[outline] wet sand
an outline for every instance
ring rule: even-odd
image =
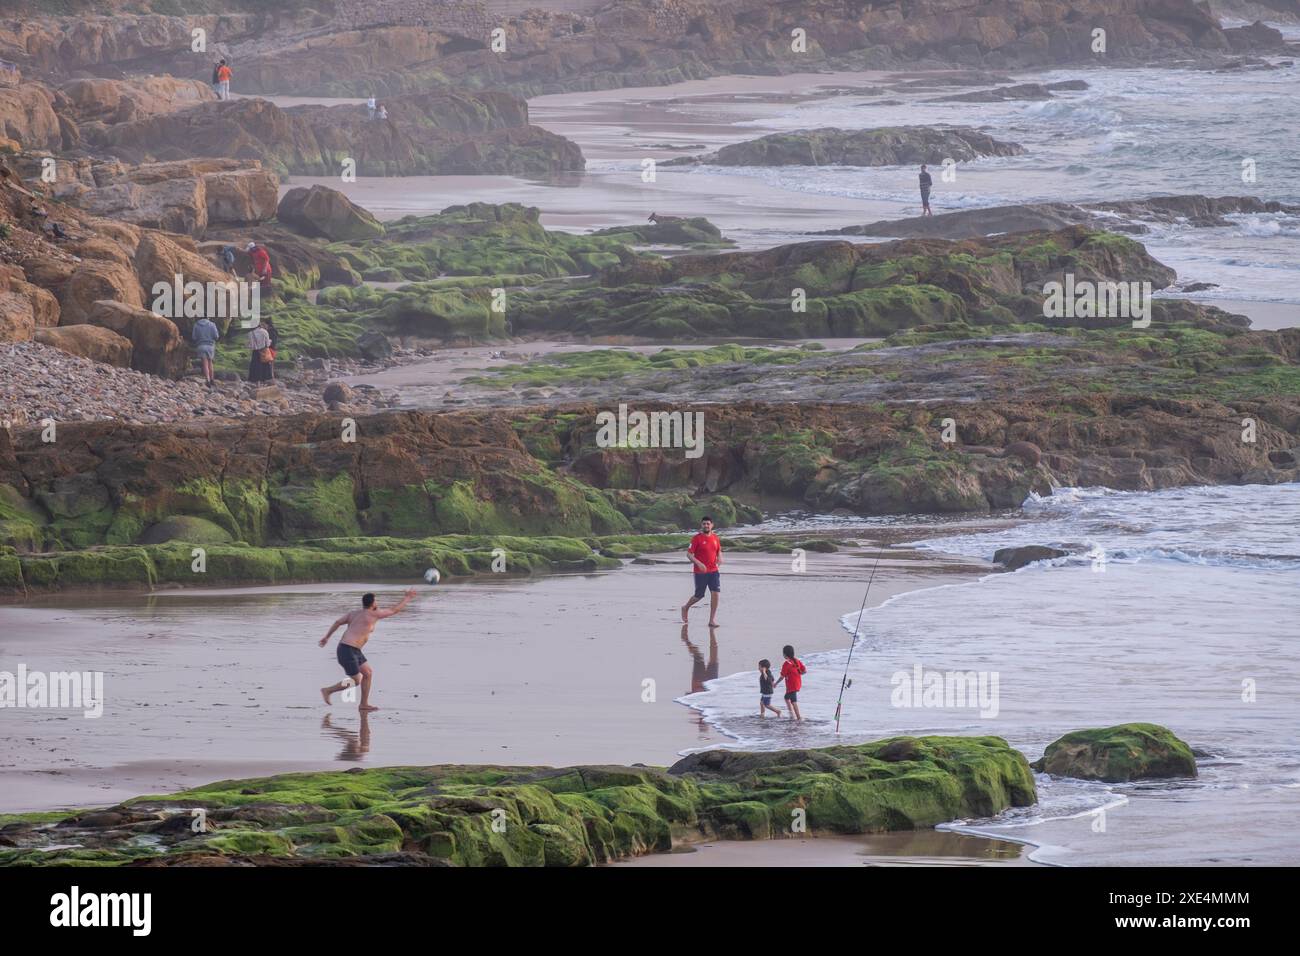
[[[1197,300],[1207,305],[1216,306],[1229,312],[1248,316],[1251,320],[1251,328],[1255,330],[1275,330],[1300,327],[1300,304],[1294,303],[1261,302],[1248,300],[1212,299],[1210,300]]]
[[[1036,865],[1027,855],[1028,846],[1014,842],[973,837],[939,830],[920,830],[908,832],[876,834],[849,837],[798,837],[756,842],[720,841],[679,847],[670,853],[644,856],[612,865],[623,867],[767,867],[944,866]]]
[[[362,721],[354,705],[323,706],[316,689],[341,677],[333,650],[316,646],[332,620],[375,589],[383,606],[396,601],[405,585],[339,584],[51,597],[0,610],[0,670],[104,671],[105,713],[96,720],[68,710],[5,710],[5,744],[0,751],[0,812],[105,804],[143,793],[169,791],[219,779],[310,769],[440,763],[539,765],[622,763],[672,764],[683,751],[726,743],[696,712],[674,701],[713,678],[751,669],[760,657],[775,658],[787,641],[804,654],[842,645],[846,638],[838,617],[858,607],[871,553],[808,554],[808,572],[795,575],[788,555],[732,554],[724,566],[721,627],[711,632],[698,605],[684,629],[677,608],[690,595],[691,575],[672,555],[604,574],[498,579],[422,588],[409,610],[380,624],[366,651],[377,673],[373,702],[383,709]],[[894,594],[970,576],[983,568],[912,554],[883,560],[870,594],[873,606]],[[809,700],[804,716],[828,720],[836,701]],[[654,686],[653,702],[642,701],[646,686]]]
[[[660,162],[696,151],[673,148],[688,145],[712,149],[777,131],[762,121],[787,109],[790,98],[813,96],[818,88],[866,85],[890,76],[878,71],[758,77],[720,77],[663,87],[646,87],[534,97],[529,102],[531,122],[578,142],[588,161],[588,169],[540,182],[504,176],[419,176],[396,178],[366,177],[362,168],[355,183],[341,183],[338,177],[292,177],[280,190],[316,183],[338,189],[383,220],[434,213],[446,207],[471,201],[516,202],[540,207],[547,228],[579,231],[644,222],[650,212],[707,217],[745,250],[807,239],[806,233],[911,214],[906,203],[827,197],[783,189],[752,178],[710,175],[690,168],[658,168],[654,182],[643,182],[641,160],[650,158]],[[303,98],[269,97],[280,105],[298,105]],[[314,102],[339,103],[351,100],[320,100]]]

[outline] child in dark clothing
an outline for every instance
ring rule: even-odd
[[[770,660],[764,659],[759,661],[760,711],[760,717],[764,717],[766,710],[770,710],[780,718],[782,713],[780,709],[773,707],[770,702],[774,689],[774,680],[771,670]]]

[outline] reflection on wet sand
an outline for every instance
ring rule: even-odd
[[[719,676],[718,647],[715,630],[710,629],[709,646],[709,658],[707,664],[699,648],[690,641],[688,634],[688,625],[682,625],[680,637],[692,656],[692,673],[689,693],[696,693],[704,690],[706,681],[715,679]]]
[[[329,713],[322,718],[321,728],[325,736],[333,735],[343,741],[343,746],[335,759],[348,762],[359,762],[371,749],[371,733],[368,713],[359,711],[360,726],[358,732],[346,728],[334,726]]]

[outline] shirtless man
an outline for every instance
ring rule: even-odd
[[[369,703],[369,695],[372,683],[373,671],[362,651],[378,621],[393,616],[405,608],[412,601],[417,591],[409,589],[400,603],[390,610],[380,610],[375,605],[375,596],[372,592],[363,595],[361,609],[348,612],[335,621],[327,633],[319,642],[319,646],[324,647],[338,628],[347,626],[336,651],[337,659],[347,675],[346,679],[330,687],[320,688],[326,705],[331,704],[330,695],[357,684],[359,674],[362,692],[359,710],[365,713],[379,709]]]

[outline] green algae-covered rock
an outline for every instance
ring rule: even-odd
[[[1190,747],[1163,726],[1146,723],[1128,723],[1107,728],[1075,731],[1049,744],[1042,758],[1033,764],[1033,769],[1054,775],[1110,782],[1122,782],[1131,780],[1197,776],[1196,762]]]
[[[640,766],[584,766],[561,768],[474,766],[405,767],[279,775],[267,778],[223,781],[172,795],[141,797],[105,812],[17,815],[0,818],[0,865],[116,865],[147,860],[164,865],[216,860],[390,863],[469,866],[584,866],[672,848],[674,842],[704,839],[768,839],[788,835],[797,816],[811,833],[855,833],[928,827],[953,818],[989,815],[1036,800],[1033,778],[1022,755],[997,737],[899,738],[862,745],[768,753],[717,751],[689,756],[669,770]],[[204,808],[210,829],[195,834],[188,823],[193,809]]]
[[[188,515],[182,515],[168,518],[149,527],[139,539],[141,544],[159,544],[174,540],[198,544],[222,544],[232,542],[232,537],[226,529],[207,519]]]

